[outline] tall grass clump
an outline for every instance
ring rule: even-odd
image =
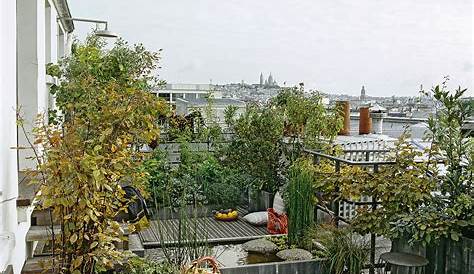
[[[353,232],[349,227],[343,228],[337,228],[331,225],[319,225],[307,229],[304,236],[305,247],[313,253],[316,257],[325,258],[324,265],[325,273],[332,274],[360,274],[364,265],[367,261],[369,253],[369,244],[365,238]]]
[[[299,159],[290,167],[289,178],[289,184],[287,188],[286,198],[288,207],[288,238],[290,244],[299,244],[306,229],[312,225],[314,221],[314,196],[313,192],[314,168],[310,160],[306,159]]]

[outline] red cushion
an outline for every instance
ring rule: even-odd
[[[268,208],[270,209],[267,209],[268,214],[268,218],[267,229],[270,234],[287,234],[288,232],[288,218],[286,214],[281,214],[281,215],[275,212],[273,208]]]

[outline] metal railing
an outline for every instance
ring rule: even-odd
[[[379,171],[379,167],[383,165],[392,165],[396,163],[396,161],[386,160],[390,150],[386,149],[366,149],[344,150],[341,156],[328,155],[318,151],[307,149],[303,149],[303,153],[305,153],[313,156],[313,161],[317,163],[323,158],[334,162],[335,168],[335,172],[339,173],[342,165],[361,166],[369,168],[375,173]],[[355,211],[358,206],[370,206],[371,210],[375,210],[380,203],[377,201],[376,197],[363,197],[363,201],[352,201],[344,199],[340,200],[332,201],[332,211],[325,206],[319,205],[316,206],[317,210],[321,210],[333,216],[334,216],[336,226],[339,226],[339,222],[342,221],[348,224],[351,224],[351,218],[355,216]],[[370,256],[369,273],[374,274],[377,267],[375,260],[375,256],[376,234],[370,232]],[[343,216],[341,216],[341,205],[342,207]],[[355,153],[358,157],[352,157]],[[336,192],[340,191],[336,187]]]

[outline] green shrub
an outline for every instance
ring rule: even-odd
[[[326,259],[323,264],[328,274],[341,274],[345,273],[354,274],[360,274],[363,267],[368,258],[369,245],[362,237],[354,233],[348,228],[338,228],[328,225],[311,227],[305,231],[304,242],[305,247],[312,252],[315,256]]]
[[[179,269],[174,266],[165,262],[158,263],[152,261],[137,257],[131,257],[128,261],[124,266],[122,273],[133,274],[179,274]]]
[[[148,180],[153,203],[157,206],[170,206],[179,207],[184,197],[187,205],[212,205],[219,209],[235,208],[239,204],[241,195],[242,178],[241,174],[227,167],[224,167],[221,163],[212,153],[205,151],[192,151],[185,142],[181,146],[181,162],[177,167],[171,168],[167,161],[167,155],[159,150],[155,151],[153,158],[144,163],[143,168],[148,172]]]

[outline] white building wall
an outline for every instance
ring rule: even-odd
[[[0,128],[1,132],[0,137],[0,272],[4,270],[10,264],[17,266],[16,271],[18,271],[19,260],[15,256],[15,247],[18,237],[17,222],[16,199],[18,192],[17,162],[16,151],[10,147],[15,147],[17,142],[16,121],[15,106],[16,108],[16,0],[0,0],[0,7],[0,87],[2,98],[0,101]]]
[[[46,84],[46,46],[51,44],[51,42],[46,43],[46,9],[45,0],[30,1],[26,0],[17,0],[17,11],[18,71],[18,106],[20,107],[22,116],[25,120],[25,129],[30,133],[37,115],[46,111],[48,104],[48,94]],[[34,161],[27,158],[32,156],[32,149],[21,149],[18,154],[19,158],[19,169],[22,170],[29,168],[33,168],[37,165]],[[28,141],[23,133],[19,132],[18,138],[20,147],[29,147]],[[28,134],[30,139],[34,137],[30,134]]]
[[[70,35],[66,34],[59,36],[58,27],[62,29],[56,21],[57,13],[51,0],[0,0],[0,90],[2,97],[0,101],[0,233],[0,273],[4,271],[8,265],[12,265],[15,273],[20,273],[27,256],[27,249],[25,238],[30,226],[30,220],[31,208],[17,208],[16,201],[18,197],[18,170],[27,167],[35,167],[24,159],[29,154],[24,151],[17,152],[14,147],[26,145],[26,140],[23,134],[18,132],[16,121],[16,110],[18,106],[22,107],[23,116],[30,124],[26,127],[30,130],[37,113],[46,112],[48,105],[48,87],[46,81],[46,62],[56,62],[58,57],[69,50],[66,44]]]

